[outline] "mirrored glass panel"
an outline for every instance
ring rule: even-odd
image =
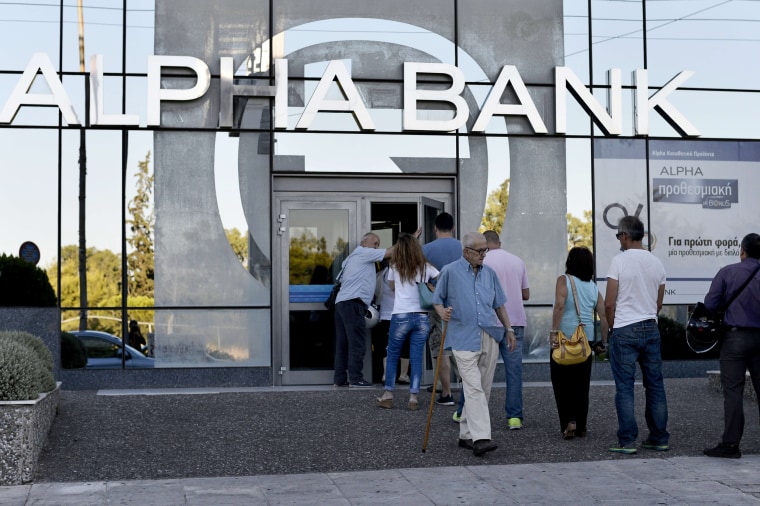
[[[22,70],[26,67],[30,57],[37,52],[47,53],[52,58],[56,58],[59,53],[60,27],[60,6],[54,3],[4,2],[0,5],[0,47],[5,48],[0,53],[0,70]]]
[[[685,2],[647,2],[647,37],[648,59],[652,82],[660,84],[668,81],[677,70],[691,70],[695,73],[684,86],[730,89],[756,89],[760,80],[760,70],[753,64],[760,40],[757,34],[757,24],[760,19],[760,5],[756,2],[729,2],[715,3],[704,0]]]
[[[211,367],[268,366],[271,362],[270,310],[156,310],[152,336],[147,339],[155,357],[157,367]]]

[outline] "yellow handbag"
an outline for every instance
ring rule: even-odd
[[[564,365],[575,365],[586,361],[591,355],[591,348],[587,338],[584,325],[581,320],[576,289],[574,281],[572,276],[568,276],[572,289],[578,321],[578,325],[570,339],[559,329],[557,337],[560,346],[552,351],[552,358],[557,364]]]

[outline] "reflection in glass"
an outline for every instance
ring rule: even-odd
[[[268,309],[256,310],[157,310],[155,317],[154,353],[157,367],[236,367],[267,366],[271,363],[270,313]]]
[[[290,239],[289,256],[289,273],[290,297],[291,302],[323,302],[327,297],[319,298],[325,290],[329,293],[332,284],[340,271],[342,262],[348,253],[348,210],[291,210],[289,218],[289,235]],[[303,287],[308,284],[309,288]]]
[[[348,222],[349,214],[347,210],[322,209],[318,210],[291,210],[289,216],[289,295],[290,365],[291,369],[330,369],[333,363],[334,343],[334,321],[332,313],[326,310],[323,303],[327,298],[340,271],[342,263],[348,253]]]

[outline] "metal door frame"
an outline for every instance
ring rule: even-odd
[[[353,178],[326,176],[312,176],[275,175],[273,179],[272,266],[272,335],[273,385],[331,384],[333,379],[332,370],[289,371],[289,323],[290,309],[288,278],[288,248],[287,233],[280,234],[279,230],[286,230],[287,210],[296,209],[333,209],[355,204],[355,212],[349,211],[349,247],[351,251],[357,246],[363,234],[371,229],[371,202],[417,202],[418,223],[424,223],[424,206],[430,202],[442,202],[446,209],[453,209],[455,204],[455,177],[386,177],[361,175]],[[323,309],[315,302],[313,308],[304,303],[299,303],[299,309]],[[371,367],[371,353],[366,353],[365,368]],[[432,372],[424,371],[424,378],[432,382]],[[369,334],[367,350],[371,350]],[[430,241],[435,237],[424,239]]]

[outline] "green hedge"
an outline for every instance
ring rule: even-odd
[[[55,380],[52,373],[52,358],[49,351],[40,338],[21,332],[0,332],[0,400],[34,400],[42,393],[52,391],[55,387]]]
[[[18,257],[9,256],[2,254],[0,258],[0,306],[11,307],[56,307],[56,298],[55,293],[44,270]]]
[[[67,369],[84,368],[87,363],[87,358],[86,353],[79,339],[74,335],[65,331],[61,333],[61,367]]]

